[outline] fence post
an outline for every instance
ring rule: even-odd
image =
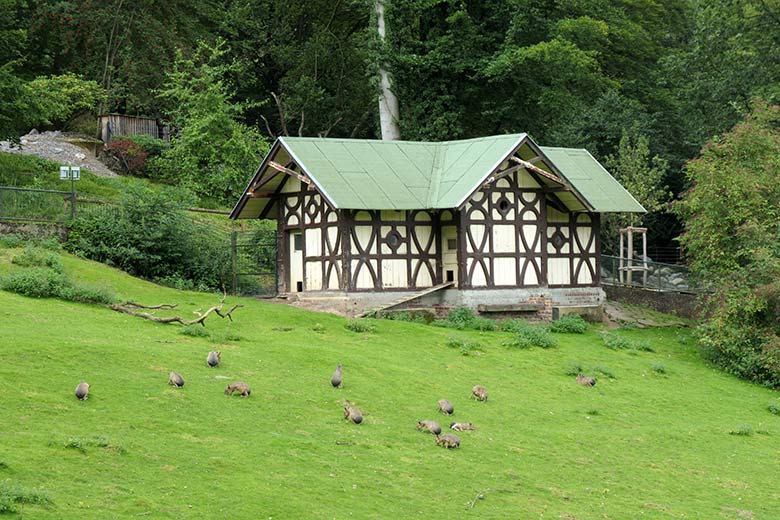
[[[76,217],[76,194],[75,190],[74,181],[72,177],[71,178],[71,197],[70,195],[71,201],[71,219],[75,219]]]
[[[231,285],[233,294],[237,294],[237,231],[233,231],[231,234]]]

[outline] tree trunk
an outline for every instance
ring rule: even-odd
[[[399,121],[400,117],[398,100],[391,88],[391,80],[389,75],[385,68],[386,64],[382,62],[379,67],[380,84],[379,107],[381,134],[382,140],[400,140],[401,136],[400,132]],[[375,6],[377,17],[377,28],[380,39],[384,46],[385,36],[384,11],[383,0],[376,0]]]

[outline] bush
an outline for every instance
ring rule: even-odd
[[[610,379],[616,379],[614,374],[609,368],[599,365],[597,365],[592,368],[591,372],[595,374],[599,374]]]
[[[58,297],[63,300],[74,302],[83,303],[102,304],[106,305],[114,303],[116,299],[115,295],[105,288],[83,284],[78,284],[72,283],[61,288]]]
[[[17,484],[13,484],[8,481],[0,481],[0,514],[9,513],[18,513],[18,505],[25,504],[39,504],[44,505],[51,502],[47,494],[39,490],[29,489]]]
[[[102,161],[110,168],[114,171],[132,175],[139,176],[143,174],[146,168],[147,159],[149,155],[144,148],[127,138],[122,137],[113,138],[104,146],[101,157]]]
[[[551,323],[549,328],[550,332],[557,333],[583,334],[587,330],[588,326],[587,322],[579,315],[567,315]]]
[[[742,424],[737,429],[729,431],[729,435],[742,436],[750,436],[754,433],[752,427],[748,424]]]
[[[425,312],[413,311],[409,312],[405,310],[400,312],[392,312],[382,313],[380,317],[384,319],[409,322],[423,324],[427,324],[431,321],[430,314],[426,314]]]
[[[775,400],[777,401],[770,402],[767,407],[768,411],[773,414],[776,415],[780,415],[780,400]]]
[[[665,375],[667,372],[666,365],[660,362],[654,362],[651,364],[651,368],[654,373],[661,375]]]
[[[344,326],[347,330],[358,333],[371,333],[375,332],[375,327],[369,323],[359,319],[352,319],[347,322]]]
[[[62,273],[63,267],[58,254],[54,252],[34,246],[28,245],[21,254],[15,255],[12,259],[12,263],[24,267],[42,267],[49,268],[59,273]]]
[[[0,247],[7,248],[16,248],[20,247],[25,244],[25,239],[21,235],[15,234],[11,234],[0,237]]]
[[[183,210],[192,200],[185,191],[168,189],[158,193],[146,187],[132,186],[127,190],[119,210],[105,214],[81,216],[72,221],[67,249],[81,256],[117,267],[133,275],[152,280],[163,280],[187,289],[220,289],[230,282],[230,261],[229,234],[200,223],[187,216]]]
[[[211,336],[210,332],[203,326],[199,324],[193,324],[182,327],[179,332],[180,334],[191,337],[206,338]]]
[[[522,320],[512,320],[511,332],[514,332],[514,339],[505,343],[506,346],[523,349],[532,347],[551,348],[556,346],[556,341],[550,334],[546,327],[538,325],[532,325]]]
[[[445,345],[451,348],[458,349],[461,355],[467,356],[473,351],[482,348],[481,344],[477,342],[472,342],[466,341],[462,339],[454,337],[447,337],[445,341]]]
[[[613,333],[608,333],[603,336],[603,340],[606,347],[613,350],[626,350],[639,351],[654,352],[654,350],[647,341],[633,341]]]
[[[0,288],[7,291],[34,298],[57,298],[60,296],[62,289],[68,285],[67,278],[62,274],[48,268],[38,267],[32,267],[13,272],[0,280]]]
[[[583,373],[583,365],[579,362],[569,362],[565,367],[565,374],[569,376],[575,376]]]

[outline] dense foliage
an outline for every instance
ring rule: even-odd
[[[132,186],[127,191],[120,206],[114,211],[90,214],[78,218],[72,223],[67,247],[70,251],[88,258],[118,267],[132,274],[182,288],[221,289],[228,285],[230,264],[227,234],[215,232],[210,226],[200,225],[182,211],[193,200],[184,192],[173,189],[157,192],[141,186]]]
[[[752,112],[729,132],[706,146],[700,157],[688,164],[686,170],[691,186],[676,208],[686,223],[686,230],[681,239],[694,272],[714,285],[715,293],[709,300],[710,320],[700,331],[700,339],[714,360],[731,372],[774,387],[780,387],[780,286],[777,281],[780,277],[780,107],[757,103]]]

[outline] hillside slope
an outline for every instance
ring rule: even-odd
[[[0,495],[42,492],[49,503],[17,505],[25,518],[269,518],[278,519],[407,518],[779,518],[780,499],[773,462],[779,455],[780,419],[765,410],[774,393],[707,368],[700,360],[686,329],[622,330],[621,336],[648,341],[656,352],[614,351],[605,348],[598,328],[581,335],[557,335],[559,348],[515,350],[502,346],[509,333],[455,331],[411,323],[367,320],[377,328],[372,334],[347,331],[342,318],[259,301],[228,298],[227,303],[243,303],[233,321],[208,318],[205,338],[183,335],[179,326],[157,324],[97,306],[27,298],[0,291],[0,338],[5,360],[0,366]],[[219,301],[219,296],[160,288],[99,264],[63,257],[70,277],[111,287],[122,298],[148,303],[180,303],[174,313],[186,316]],[[429,417],[447,425],[450,419],[436,413],[436,401],[445,396],[455,404],[454,420],[474,422],[477,431],[460,433],[460,450],[436,448],[433,437],[414,430],[416,421]],[[613,373],[615,378],[600,377],[595,388],[580,387],[564,372],[570,362]],[[481,342],[481,354],[465,356],[444,345],[448,335]],[[343,420],[341,404],[346,397],[365,410],[365,423],[357,427]],[[245,380],[253,389],[249,400],[222,394],[227,382]],[[479,382],[488,388],[491,398],[484,404],[469,399],[470,388]],[[328,381],[338,361],[344,363],[344,389],[333,389]],[[72,391],[81,379],[92,385],[88,401],[76,401]],[[180,371],[187,382],[181,390],[165,385],[170,370]],[[213,370],[204,363],[209,350],[221,350],[223,363]],[[0,249],[0,272],[10,269],[11,250]],[[729,435],[746,425],[751,425],[753,435]]]

